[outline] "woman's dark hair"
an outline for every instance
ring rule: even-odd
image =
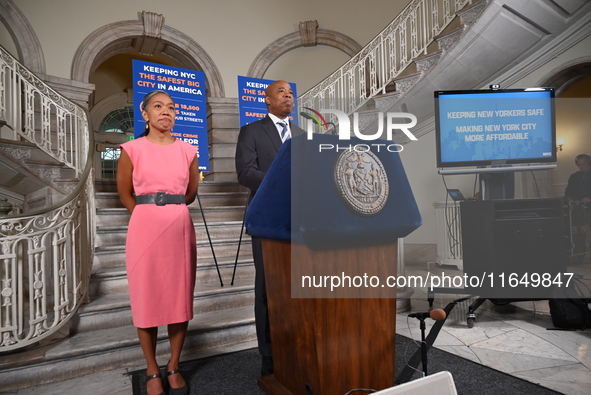
[[[143,99],[141,104],[141,110],[143,110],[147,105],[152,98],[154,96],[161,93],[166,95],[172,99],[172,97],[166,92],[162,90],[155,90],[146,94]],[[150,130],[148,122],[145,122],[144,132],[140,135],[137,137],[143,137],[148,135]]]

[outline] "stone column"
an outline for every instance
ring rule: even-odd
[[[208,98],[207,113],[210,165],[210,172],[205,174],[205,181],[232,182],[236,182],[237,180],[235,169],[235,152],[239,129],[238,98]]]

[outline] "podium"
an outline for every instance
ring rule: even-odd
[[[396,280],[397,239],[407,235],[421,225],[421,218],[397,152],[319,151],[320,143],[325,147],[340,143],[335,135],[314,135],[313,141],[299,135],[284,143],[247,211],[246,225],[251,235],[262,238],[271,337],[275,374],[259,378],[259,386],[268,394],[344,394],[351,390],[363,388],[377,390],[393,387],[394,383],[396,316],[396,287],[386,279]],[[351,139],[351,145],[360,143]]]

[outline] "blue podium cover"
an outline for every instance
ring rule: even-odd
[[[251,235],[264,238],[302,243],[312,248],[365,246],[392,243],[401,237],[405,237],[420,226],[422,222],[420,214],[398,153],[386,149],[392,146],[392,141],[376,140],[369,142],[353,138],[349,141],[338,140],[338,136],[315,134],[312,140],[308,140],[305,135],[297,136],[284,143],[246,212],[246,227]]]

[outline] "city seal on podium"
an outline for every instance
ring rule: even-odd
[[[388,198],[389,186],[387,175],[383,165],[377,156],[369,150],[361,152],[354,150],[347,150],[338,155],[335,162],[334,171],[334,178],[336,190],[347,207],[357,214],[365,216],[371,216],[380,212],[386,204]]]

